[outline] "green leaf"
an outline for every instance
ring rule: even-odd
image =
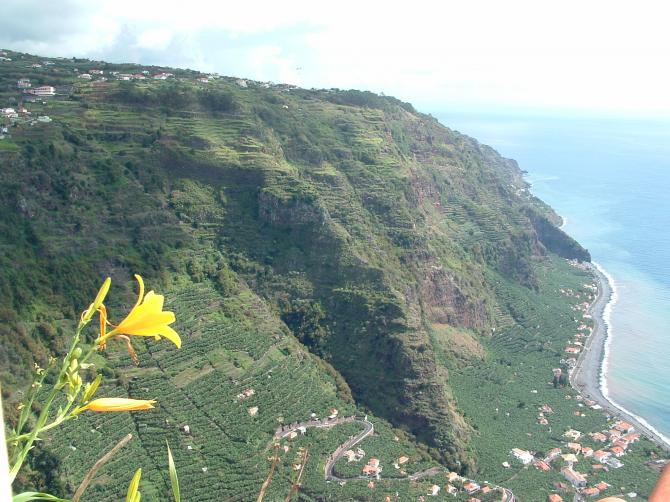
[[[172,490],[173,495],[176,502],[180,502],[180,491],[178,478],[176,468],[171,451],[166,439],[167,448],[169,468],[169,472]]]
[[[49,494],[37,492],[24,492],[14,496],[13,495],[12,502],[26,502],[34,500],[45,500],[55,502],[69,502],[69,500],[59,498]]]
[[[134,475],[128,488],[127,496],[126,498],[126,502],[135,502],[139,500],[139,485],[142,471],[141,468],[138,468]]]

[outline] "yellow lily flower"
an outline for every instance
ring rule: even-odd
[[[152,336],[157,339],[163,336],[174,343],[177,347],[181,348],[181,340],[179,336],[169,325],[175,322],[175,316],[173,312],[163,311],[164,295],[158,295],[151,291],[144,295],[144,284],[141,276],[134,274],[140,288],[137,302],[125,319],[109,333],[105,333],[106,322],[106,312],[103,308],[99,310],[101,317],[101,339],[98,343],[104,345],[106,339],[118,335],[143,336]]]
[[[99,398],[90,402],[78,410],[79,412],[87,410],[98,412],[112,412],[133,411],[150,409],[154,407],[155,400],[141,400],[125,398]]]

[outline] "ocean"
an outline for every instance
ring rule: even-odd
[[[549,204],[564,218],[564,230],[590,250],[594,262],[605,270],[614,288],[614,299],[606,310],[609,332],[603,390],[611,400],[649,423],[666,438],[670,437],[670,120],[520,116],[442,113],[435,116],[440,122],[493,147],[503,155],[518,161],[532,187],[532,192]]]

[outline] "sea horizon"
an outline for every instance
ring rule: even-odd
[[[608,331],[599,381],[602,393],[613,405],[638,419],[670,444],[670,416],[664,390],[670,383],[670,350],[663,337],[670,320],[670,238],[664,235],[663,222],[670,221],[670,203],[662,193],[670,183],[670,121],[593,117],[531,117],[477,114],[445,114],[436,115],[442,123],[498,150],[502,155],[516,160],[524,172],[534,194],[549,204],[562,217],[562,229],[590,250],[594,265],[599,266],[611,284],[613,294],[606,307],[603,320]]]

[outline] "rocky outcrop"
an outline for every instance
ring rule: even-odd
[[[258,200],[258,208],[260,220],[275,226],[293,226],[313,224],[319,225],[323,225],[328,217],[328,213],[326,209],[318,205],[312,200],[298,196],[281,197],[266,189],[262,189],[259,193]]]

